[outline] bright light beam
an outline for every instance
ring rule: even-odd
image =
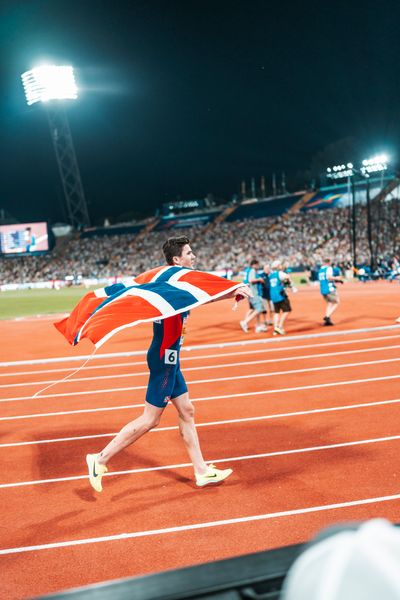
[[[50,100],[75,99],[78,97],[78,89],[75,80],[73,68],[72,66],[43,65],[26,72],[21,75],[23,85],[27,103],[29,106],[37,102],[46,102]]]
[[[387,167],[389,160],[388,156],[384,154],[378,155],[368,159],[363,160],[362,163],[361,171],[364,175],[368,177],[370,173],[381,172],[387,170]]]

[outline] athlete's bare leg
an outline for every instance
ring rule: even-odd
[[[185,393],[172,399],[171,400],[178,412],[179,418],[179,430],[194,468],[195,472],[201,475],[205,474],[207,470],[207,466],[204,460],[201,450],[194,419],[194,408],[192,402],[190,401],[188,392]]]
[[[164,409],[152,405],[145,401],[145,406],[143,414],[134,420],[125,425],[113,439],[98,455],[97,462],[104,465],[115,455],[126,447],[133,443],[151,429],[157,426],[159,422]]]

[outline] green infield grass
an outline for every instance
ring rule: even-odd
[[[48,289],[37,289],[0,292],[0,319],[7,319],[19,317],[40,315],[58,313],[70,312],[77,302],[87,293],[88,289],[81,287],[71,287],[58,290]]]

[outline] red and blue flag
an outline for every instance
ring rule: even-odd
[[[119,283],[90,292],[83,297],[68,317],[59,322],[55,323],[55,327],[61,332],[70,344],[75,345],[82,339],[89,338],[97,349],[119,331],[132,327],[140,323],[168,318],[219,298],[244,285],[209,273],[176,266],[164,266],[146,272],[135,278],[130,286]]]

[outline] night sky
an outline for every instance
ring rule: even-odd
[[[44,61],[74,65],[80,92],[79,100],[68,103],[68,114],[92,222],[101,223],[106,216],[113,220],[130,211],[150,214],[166,200],[202,198],[209,193],[227,200],[240,191],[240,180],[265,175],[270,188],[271,173],[286,171],[289,190],[303,185],[317,154],[333,143],[330,154],[335,159],[335,147],[348,148],[352,156],[336,157],[340,162],[385,151],[397,162],[400,131],[400,4],[398,0],[354,2],[343,1],[275,2],[256,0],[190,0],[72,1],[54,0],[2,1],[0,5],[1,62],[0,137],[0,206],[21,221],[39,220],[64,221],[63,194],[44,110],[40,105],[26,106],[19,74]]]

